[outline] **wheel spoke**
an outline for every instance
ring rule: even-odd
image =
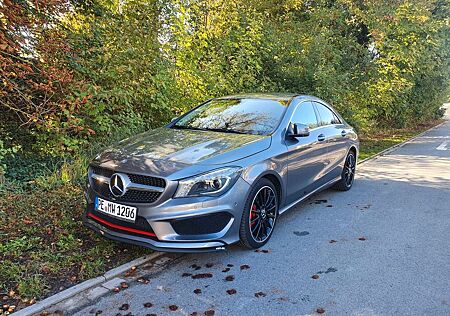
[[[262,221],[259,221],[257,225],[256,225],[258,229],[257,230],[257,231],[255,235],[256,238],[258,238],[258,236],[259,236],[262,224]]]
[[[275,195],[269,194],[269,197],[266,202],[265,206],[266,208],[271,205],[272,205],[272,204],[275,200]]]
[[[252,230],[252,234],[254,234],[258,227],[259,227],[260,221],[258,221],[251,230]]]

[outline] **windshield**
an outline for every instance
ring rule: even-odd
[[[203,130],[208,130],[224,132],[267,135],[273,132],[281,119],[288,104],[288,101],[278,100],[256,99],[216,99],[208,102],[180,118],[171,128],[179,128]]]

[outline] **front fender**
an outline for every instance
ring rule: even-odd
[[[274,159],[267,159],[249,167],[245,169],[241,176],[249,185],[253,186],[260,179],[267,176],[275,177],[279,183],[280,187],[280,201],[281,205],[285,199],[286,186],[287,168],[287,163],[283,160],[278,161]]]

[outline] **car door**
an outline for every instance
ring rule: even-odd
[[[309,193],[318,187],[319,179],[325,167],[324,160],[326,153],[326,148],[324,145],[318,125],[317,114],[311,101],[304,101],[298,105],[292,116],[290,123],[304,124],[310,127],[310,135],[303,137],[287,137],[285,141],[288,152],[287,194],[286,195],[287,203],[291,203],[297,200],[303,196]]]
[[[324,178],[328,181],[338,177],[341,173],[341,163],[342,163],[347,151],[347,132],[343,123],[330,107],[320,102],[313,102],[318,115],[321,134],[325,136],[324,145],[326,148],[327,154],[326,165],[323,171],[324,173]]]

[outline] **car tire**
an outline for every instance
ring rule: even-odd
[[[278,214],[278,209],[279,205],[277,191],[273,183],[269,179],[262,178],[252,187],[245,204],[240,226],[240,242],[247,248],[252,249],[256,249],[261,247],[267,243],[271,236],[275,227],[276,221]]]
[[[348,154],[345,160],[344,167],[341,175],[341,179],[333,186],[333,188],[339,191],[346,191],[350,190],[352,186],[354,181],[354,177],[356,169],[356,157],[355,153],[352,149]]]

